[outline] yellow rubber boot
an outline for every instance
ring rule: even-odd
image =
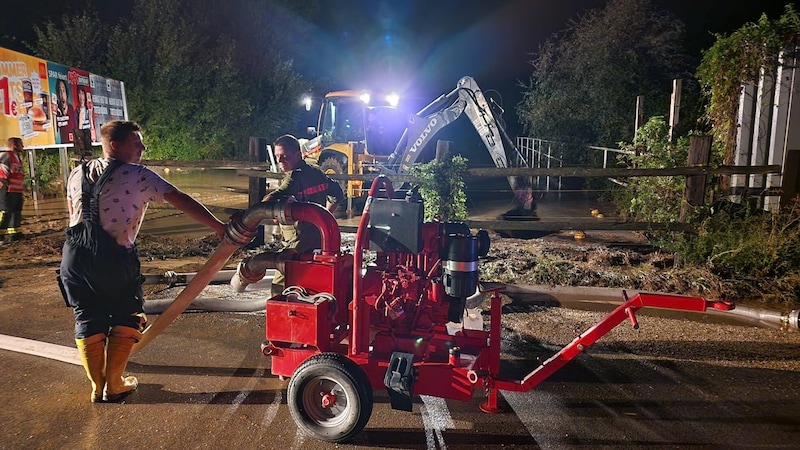
[[[142,335],[139,331],[133,328],[121,326],[112,327],[108,340],[106,352],[106,383],[103,395],[103,400],[107,402],[119,402],[138,387],[138,381],[134,376],[125,377],[123,376],[128,360],[133,348],[134,344],[140,340]]]
[[[103,399],[105,382],[106,350],[105,352],[106,334],[100,333],[81,339],[76,339],[76,343],[81,360],[92,386],[91,403],[99,402]]]

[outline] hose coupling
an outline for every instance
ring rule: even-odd
[[[243,246],[251,242],[256,236],[258,231],[258,227],[254,228],[250,228],[245,225],[242,219],[245,216],[241,214],[237,214],[232,217],[225,230],[225,239],[234,244],[239,246]]]

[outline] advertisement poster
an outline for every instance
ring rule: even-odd
[[[47,61],[2,48],[0,48],[0,109],[2,113],[0,123],[0,136],[4,138],[18,136],[22,138],[26,146],[46,146],[54,144],[53,130],[54,126],[51,115],[50,90],[47,71]]]
[[[72,146],[76,141],[76,130],[85,130],[81,135],[84,140],[91,138],[92,143],[100,144],[100,126],[111,120],[127,120],[127,109],[123,82],[92,74],[85,70],[70,67],[6,49],[0,47],[0,137],[0,147],[4,147],[5,138],[19,136],[27,148],[36,148]]]
[[[94,128],[94,122],[92,109],[92,90],[90,86],[90,73],[79,69],[71,68],[68,74],[68,79],[75,79],[74,101],[76,117],[76,128],[89,131],[91,138],[91,142],[96,142],[99,140]]]
[[[47,70],[51,95],[51,108],[53,112],[53,129],[55,144],[66,144],[75,142],[74,131],[77,127],[77,122],[75,106],[74,107],[77,87],[77,76],[70,77],[70,68],[56,63],[48,62],[47,66]]]
[[[99,140],[99,129],[105,123],[112,120],[127,120],[127,107],[124,94],[124,87],[122,82],[104,77],[94,74],[90,74],[90,81],[91,97],[89,103],[93,116],[95,132]]]

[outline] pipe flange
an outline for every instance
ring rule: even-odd
[[[232,243],[240,246],[244,246],[253,240],[257,234],[258,229],[251,229],[244,224],[242,220],[243,215],[238,215],[233,217],[227,226],[225,232],[225,238]]]
[[[791,310],[788,316],[789,320],[788,326],[796,328],[794,329],[800,329],[800,310]]]
[[[292,204],[297,201],[294,196],[292,196],[285,199],[279,199],[274,202],[272,215],[278,220],[280,224],[287,225],[291,225],[295,222],[292,216]]]
[[[177,280],[177,273],[173,271],[168,271],[164,272],[163,277],[164,282],[169,286],[167,287],[172,287],[176,284]]]
[[[255,283],[263,279],[266,274],[266,269],[259,271],[254,271],[249,268],[248,265],[249,260],[241,261],[237,267],[237,273],[241,278],[249,283]]]

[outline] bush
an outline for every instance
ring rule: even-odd
[[[433,161],[412,166],[409,171],[411,175],[420,179],[420,193],[424,200],[425,220],[430,221],[438,218],[442,222],[453,221],[466,221],[467,215],[465,187],[463,176],[467,168],[467,159],[457,154],[449,161],[445,157],[443,161]]]
[[[42,197],[53,197],[62,194],[65,188],[65,183],[62,178],[59,153],[55,151],[40,150],[36,152],[36,174],[38,189],[38,195]],[[28,187],[32,186],[32,181],[27,154],[25,151],[23,157],[23,162],[25,169],[25,186]]]
[[[634,177],[627,180],[627,188],[615,191],[614,200],[621,214],[628,220],[650,222],[675,222],[679,216],[686,177],[678,176],[670,177]],[[668,127],[664,117],[653,117],[639,129],[632,144],[620,143],[621,149],[634,152],[632,155],[621,155],[622,162],[628,167],[641,169],[650,168],[672,168],[684,166],[687,160],[688,150],[688,138],[679,138],[675,144],[668,142]]]
[[[759,296],[769,301],[796,304],[800,298],[800,197],[777,213],[754,211],[742,206],[733,210],[710,211],[700,223],[696,233],[665,233],[658,235],[655,239],[659,246],[678,255],[683,265],[703,266],[722,279],[735,281],[740,296]]]

